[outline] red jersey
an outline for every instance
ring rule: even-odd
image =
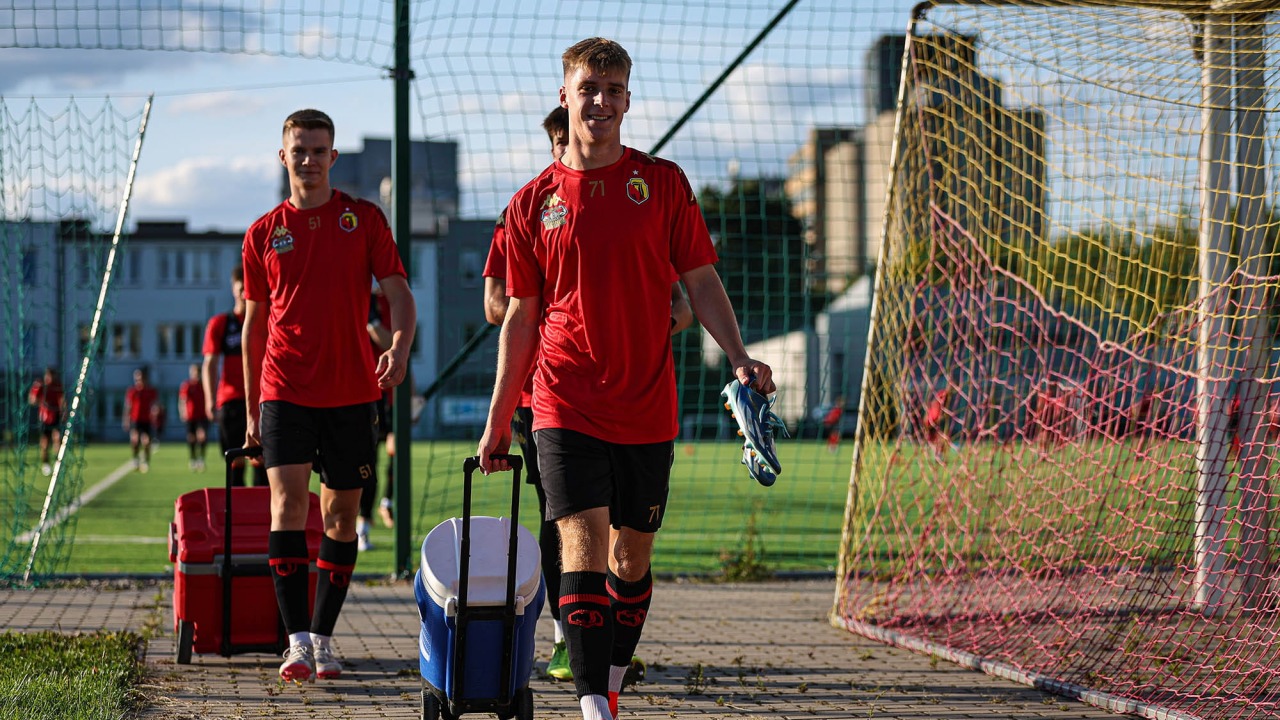
[[[330,200],[320,207],[301,211],[286,200],[256,221],[245,234],[243,260],[246,299],[261,303],[267,311],[267,339],[260,381],[261,401],[284,401],[308,407],[338,407],[374,401],[381,396],[367,344],[368,299],[371,279],[405,275],[391,231],[381,210],[375,205],[335,190]]]
[[[504,209],[496,223],[486,264],[482,276],[506,281],[507,251],[507,237],[505,227],[505,219],[506,209]],[[522,408],[532,407],[533,379],[536,368],[532,368],[521,393],[518,406]]]
[[[556,161],[517,193],[507,208],[506,229],[508,238],[507,295],[514,297],[542,296],[544,313],[534,384],[534,429],[563,427],[611,442],[633,444],[670,441],[677,435],[676,390],[670,335],[671,284],[683,273],[718,261],[696,198],[682,170],[675,164],[626,147],[620,159],[608,167],[578,172]]]
[[[232,401],[244,401],[245,393],[241,347],[241,331],[244,315],[228,312],[213,316],[207,324],[202,353],[206,356],[219,355],[222,359],[222,366],[215,393],[215,404],[218,408]]]
[[[36,380],[31,387],[29,394],[29,400],[37,406],[39,421],[45,425],[55,425],[61,421],[64,398],[64,392],[60,383],[56,382],[46,385],[40,380]]]
[[[925,421],[928,426],[936,426],[942,422],[946,397],[944,392],[937,393],[927,409]]]
[[[179,395],[179,401],[183,403],[186,421],[208,421],[205,405],[205,395],[201,381],[189,379],[180,384]]]
[[[125,396],[125,404],[129,419],[133,423],[152,423],[152,408],[158,400],[158,392],[153,386],[147,386],[140,388],[132,384],[127,390]]]

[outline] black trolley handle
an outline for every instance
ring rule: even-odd
[[[225,658],[231,655],[232,582],[231,562],[232,554],[232,511],[233,465],[235,460],[242,458],[253,458],[262,456],[262,449],[258,446],[228,449],[224,454],[226,461],[226,470],[224,516],[224,543],[221,567],[222,585],[222,634],[221,653]]]
[[[523,459],[516,455],[493,454],[490,459],[503,459],[509,464],[513,472],[512,497],[510,521],[510,535],[508,549],[506,600],[504,615],[504,644],[501,666],[501,681],[499,702],[504,705],[510,701],[510,681],[512,670],[512,648],[514,636],[515,577],[518,553],[519,499]],[[480,466],[480,456],[472,456],[465,459],[463,465],[464,473],[462,533],[459,549],[459,593],[456,619],[455,658],[458,664],[453,677],[452,697],[460,700],[459,687],[462,683],[459,678],[465,673],[466,632],[470,554],[470,534],[473,474]]]

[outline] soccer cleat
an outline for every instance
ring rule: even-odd
[[[358,534],[358,551],[369,551],[374,549],[374,546],[367,533]]]
[[[564,641],[553,644],[553,652],[547,667],[547,674],[554,679],[564,681],[573,681],[573,674],[569,664],[569,658],[566,644]]]
[[[138,467],[138,471],[143,474],[149,473],[149,462],[142,461]]]
[[[643,660],[637,656],[633,655],[624,676],[622,686],[624,689],[644,680],[646,676],[647,668]]]
[[[315,663],[313,647],[309,645],[293,644],[283,654],[284,661],[279,670],[279,675],[282,680],[300,682],[312,680],[315,673]]]
[[[44,476],[50,476],[52,473],[52,466],[47,463],[42,464],[41,471]]]
[[[316,676],[321,679],[335,679],[341,676],[343,668],[342,664],[335,656],[331,648],[320,645],[314,647],[314,660]]]
[[[765,486],[772,486],[782,470],[774,446],[774,432],[778,431],[785,437],[789,437],[785,425],[772,411],[773,400],[764,396],[736,380],[731,380],[720,394],[726,399],[725,405],[739,426],[739,433],[744,440],[742,464],[746,465],[752,477]]]

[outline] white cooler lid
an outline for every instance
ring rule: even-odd
[[[505,517],[471,516],[468,604],[476,606],[504,605],[506,601],[506,575],[511,527],[511,520]],[[433,528],[423,541],[420,566],[423,583],[430,596],[441,607],[448,608],[459,593],[461,539],[463,526],[462,518],[449,518]],[[535,538],[527,528],[517,525],[516,593],[518,610],[533,599],[541,582],[540,550]]]

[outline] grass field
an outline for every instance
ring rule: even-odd
[[[142,637],[132,633],[105,633],[73,637],[44,631],[44,633],[0,633],[0,697],[0,720],[98,720],[127,717],[137,701],[135,686],[142,676],[141,651]]]
[[[785,471],[773,488],[759,486],[739,463],[741,445],[728,442],[677,443],[668,513],[657,543],[654,567],[657,573],[712,575],[748,560],[770,571],[829,572],[834,566],[848,485],[851,444],[842,445],[839,453],[830,453],[820,441],[785,441],[778,449]],[[80,507],[58,531],[47,533],[44,543],[49,552],[66,556],[56,574],[171,574],[166,538],[175,500],[182,492],[223,483],[222,466],[211,449],[207,473],[188,471],[185,445],[166,441],[155,454],[147,475],[128,470],[129,450],[126,445],[94,445],[86,448],[80,493],[93,489],[120,469],[119,479]],[[461,513],[462,459],[475,451],[471,442],[418,442],[413,446],[413,542],[417,545],[438,522]],[[36,526],[47,483],[29,469],[19,498],[12,482],[0,487],[0,508],[14,523],[0,530],[0,547],[9,546],[8,568],[24,565],[27,543],[14,547],[13,537]],[[509,514],[510,475],[477,476],[474,500],[476,514],[501,515]],[[376,548],[361,555],[358,572],[377,574],[393,572],[393,534],[375,518],[372,539]],[[527,485],[522,489],[521,523],[537,531],[537,497]],[[748,541],[755,556],[742,558]]]

